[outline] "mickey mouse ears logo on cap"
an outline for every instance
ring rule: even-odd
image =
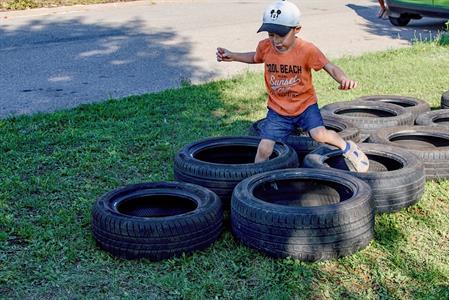
[[[272,20],[276,20],[281,13],[282,13],[280,9],[277,10],[273,9],[272,9],[270,13],[271,17]]]

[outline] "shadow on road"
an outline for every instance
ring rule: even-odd
[[[124,26],[109,26],[89,24],[80,17],[61,22],[42,20],[29,22],[10,30],[5,23],[0,26],[0,54],[2,58],[2,66],[0,70],[0,117],[42,111],[49,111],[76,106],[80,104],[127,96],[131,94],[141,94],[177,86],[192,80],[202,80],[212,77],[212,73],[195,65],[195,61],[191,56],[192,42],[178,35],[171,28],[159,29],[144,28],[143,20],[136,19]]]
[[[440,32],[444,30],[445,19],[428,18],[424,18],[420,20],[412,20],[406,27],[397,27],[392,25],[388,20],[377,19],[376,12],[370,7],[353,4],[345,5],[353,10],[361,17],[368,21],[366,25],[362,24],[367,32],[377,35],[409,41],[421,41],[432,40]]]

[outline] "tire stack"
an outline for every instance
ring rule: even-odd
[[[447,127],[439,126],[395,126],[397,127],[386,128],[379,130],[371,136],[371,142],[376,143],[400,147],[417,156],[423,162],[426,179],[431,180],[445,179],[449,178],[449,131]]]
[[[449,178],[449,113],[443,109],[430,111],[430,107],[422,100],[416,98],[397,96],[370,96],[358,98],[353,102],[364,101],[377,101],[378,103],[385,102],[403,107],[412,113],[416,127],[412,124],[398,124],[390,126],[382,126],[370,133],[369,142],[399,147],[415,155],[423,163],[426,180],[436,180]],[[443,108],[448,99],[449,91],[442,95],[441,100]]]
[[[430,111],[429,105],[422,100],[416,98],[399,96],[367,96],[350,101],[326,105],[322,109],[323,115],[329,114],[352,122],[361,129],[362,133],[369,135],[368,142],[399,147],[415,155],[423,162],[426,179],[431,180],[449,178],[449,133],[447,129],[449,122],[448,113],[444,110]],[[368,106],[368,102],[374,103],[374,106]],[[407,118],[406,114],[411,114],[411,118]],[[396,110],[390,107],[397,106]],[[444,93],[442,99],[446,98]]]
[[[325,116],[330,116],[344,120],[353,124],[360,129],[362,135],[369,140],[372,133],[381,128],[386,128],[394,126],[409,125],[413,125],[414,117],[411,110],[398,105],[379,101],[351,101],[339,102],[326,105],[321,108],[321,113]]]
[[[120,258],[131,259],[145,258],[156,261],[178,256],[208,247],[220,236],[223,226],[223,212],[220,200],[213,192],[200,186],[175,182],[154,182],[129,185],[115,189],[99,198],[94,204],[92,210],[93,219],[92,224],[93,236],[101,248]]]
[[[276,143],[272,157],[268,161],[257,164],[253,163],[260,138],[247,136],[208,138],[185,146],[175,157],[174,168],[175,177],[179,182],[164,182],[144,183],[120,187],[101,196],[94,204],[92,210],[92,224],[93,236],[101,248],[120,258],[131,259],[144,258],[155,261],[192,253],[210,246],[221,234],[223,227],[223,209],[229,209],[232,191],[239,182],[252,175],[272,170],[298,167],[298,159],[295,151],[284,143]]]
[[[293,148],[284,143],[276,143],[272,157],[268,161],[255,164],[254,159],[260,138],[252,136],[222,137],[204,139],[185,146],[175,155],[174,172],[176,180],[202,185],[219,195],[225,208],[230,209],[231,229],[234,236],[246,245],[274,257],[292,257],[309,261],[331,259],[351,254],[367,246],[374,236],[374,212],[370,186],[351,175],[338,174],[332,170],[320,171],[309,169],[299,169],[297,155]],[[329,118],[327,122],[328,126],[335,126],[357,136],[358,130],[354,130],[352,125]],[[307,140],[304,144],[311,148],[313,146],[310,137],[298,136],[299,140]],[[258,120],[252,128],[257,128]]]
[[[330,146],[323,146],[317,149],[306,156],[304,163],[305,167],[324,169],[333,169],[338,170],[343,173],[352,175],[366,182],[372,188],[372,195],[376,212],[381,213],[394,212],[414,204],[420,199],[424,191],[425,178],[424,167],[419,158],[407,151],[398,147],[369,143],[364,143],[359,145],[361,150],[367,155],[370,163],[369,171],[365,173],[359,173],[349,170],[347,161],[342,155],[340,150]]]
[[[370,143],[359,144],[370,160],[370,170],[366,173],[351,172],[341,150],[318,144],[300,131],[290,137],[286,143],[276,143],[273,154],[268,161],[255,164],[254,159],[261,138],[254,136],[243,136],[207,138],[184,146],[174,157],[174,175],[177,182],[146,183],[121,187],[101,196],[93,206],[93,234],[100,247],[119,257],[158,260],[178,256],[208,247],[218,238],[223,228],[223,210],[229,210],[231,230],[234,236],[245,245],[273,257],[292,257],[307,261],[327,260],[349,255],[366,247],[373,238],[375,213],[394,212],[416,203],[423,193],[425,180],[449,175],[449,134],[446,125],[448,117],[442,113],[434,115],[423,101],[415,98],[394,96],[368,96],[353,101],[330,104],[322,108],[325,126],[336,131],[346,140],[359,141],[367,137]],[[258,135],[265,119],[252,124],[249,134]],[[416,141],[417,149],[413,149],[411,140]],[[428,122],[422,125],[413,126],[415,119],[417,123]],[[298,168],[301,160],[304,168]],[[428,151],[429,144],[435,149]]]
[[[354,99],[353,101],[371,101],[379,104],[386,103],[392,104],[403,107],[405,109],[411,112],[414,121],[421,114],[430,111],[430,107],[428,103],[424,100],[412,97],[392,95],[375,95],[373,96],[365,96]]]
[[[195,142],[184,147],[179,151],[175,157],[174,164],[174,174],[175,180],[200,185],[209,189],[216,193],[220,198],[226,208],[229,208],[232,194],[235,186],[244,179],[253,175],[260,173],[279,169],[294,168],[298,167],[298,158],[296,152],[289,146],[283,143],[276,143],[271,158],[267,161],[255,164],[254,162],[260,138],[248,136],[236,136],[232,137],[225,137],[209,138]]]
[[[255,175],[244,180],[236,186],[233,194],[231,208],[231,222],[233,235],[247,246],[262,252],[272,257],[292,257],[307,261],[314,261],[331,259],[349,255],[367,246],[373,238],[374,228],[374,213],[370,187],[363,181],[353,176],[329,170],[305,169],[295,169],[279,170]]]

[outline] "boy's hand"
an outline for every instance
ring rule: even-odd
[[[346,78],[345,78],[341,80],[339,88],[341,90],[348,90],[355,89],[357,86],[357,82],[353,80]]]
[[[217,50],[216,55],[218,63],[219,62],[223,61],[230,62],[228,61],[233,61],[232,57],[231,59],[232,52],[231,52],[228,50],[227,49],[218,47]]]
[[[329,62],[324,67],[325,71],[336,81],[340,84],[339,89],[342,90],[349,90],[353,89],[357,87],[357,82],[348,78],[347,77],[343,71],[337,66]]]

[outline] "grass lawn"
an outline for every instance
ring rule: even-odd
[[[21,10],[34,8],[51,7],[65,6],[78,5],[99,4],[103,3],[120,2],[129,2],[134,0],[0,0],[0,12],[2,9],[7,10]]]
[[[142,182],[173,180],[172,164],[175,153],[186,144],[206,137],[228,135],[245,135],[252,122],[264,116],[266,96],[262,75],[249,73],[229,80],[105,102],[100,104],[85,105],[73,110],[0,120],[0,298],[33,299],[99,298],[190,299],[418,299],[449,299],[449,181],[427,182],[425,194],[419,203],[400,212],[376,216],[375,238],[368,247],[352,256],[327,262],[307,263],[291,259],[270,259],[237,243],[228,230],[208,249],[189,256],[158,262],[144,260],[128,261],[115,258],[97,248],[91,233],[91,206],[100,195],[120,185]],[[313,74],[321,104],[352,99],[361,95],[390,94],[408,95],[424,99],[435,108],[439,107],[441,94],[449,88],[449,48],[432,43],[419,44],[410,48],[333,61],[359,82],[359,89],[343,93],[324,71]]]

